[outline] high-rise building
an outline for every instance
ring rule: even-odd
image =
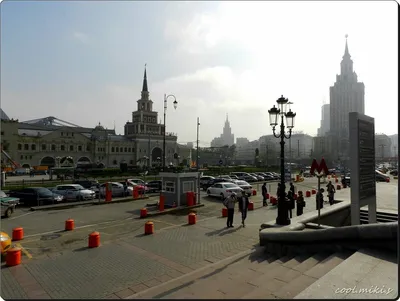
[[[231,130],[230,124],[228,119],[228,115],[227,114],[225,124],[223,128],[223,133],[218,137],[214,138],[211,142],[211,147],[221,147],[226,145],[230,146],[234,144],[234,135]]]
[[[348,141],[349,133],[349,112],[356,112],[364,114],[365,108],[364,102],[365,88],[364,83],[358,81],[357,75],[355,71],[353,71],[353,62],[350,55],[346,36],[345,51],[341,63],[341,71],[340,75],[336,75],[336,81],[333,86],[330,87],[330,126],[329,133],[333,141],[336,141],[334,149],[337,153],[332,153],[333,157],[341,157],[348,158],[349,150],[349,145]]]
[[[321,113],[321,121],[320,128],[318,128],[318,132],[317,136],[324,136],[329,132],[330,126],[330,104],[325,104],[322,106]]]

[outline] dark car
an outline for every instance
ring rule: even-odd
[[[208,188],[217,183],[224,182],[229,182],[234,183],[234,181],[226,179],[227,178],[216,178],[209,180],[207,183],[202,186],[203,190],[206,191],[207,189]]]
[[[30,188],[25,188],[21,190],[11,191],[9,192],[9,196],[12,197],[19,198],[21,203],[30,206],[34,206],[59,203],[63,201],[63,197],[61,195],[54,193],[48,189],[43,187],[28,187]]]
[[[162,181],[160,180],[153,180],[155,181],[150,181],[146,184],[147,188],[148,186],[149,192],[157,192],[161,190],[162,188]]]
[[[89,189],[94,186],[97,187],[98,185],[99,184],[97,180],[76,180],[72,183],[74,184],[78,184],[87,189]]]
[[[390,170],[390,175],[394,176],[398,176],[398,170],[396,169],[391,171]]]

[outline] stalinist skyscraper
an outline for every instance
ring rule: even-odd
[[[364,83],[358,81],[357,75],[355,71],[353,71],[353,63],[348,49],[347,34],[346,36],[345,51],[341,63],[341,70],[340,75],[336,75],[336,81],[333,86],[330,87],[330,136],[332,140],[333,159],[341,158],[345,161],[348,157],[349,146],[349,112],[358,112],[364,115],[365,107],[364,101],[365,89]]]

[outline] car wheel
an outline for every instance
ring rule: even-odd
[[[13,212],[14,211],[10,208],[8,208],[5,213],[5,217],[8,218],[10,217]]]
[[[222,192],[221,195],[220,194],[221,197],[222,202],[225,198],[224,194]]]

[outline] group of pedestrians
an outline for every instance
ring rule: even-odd
[[[233,220],[235,208],[235,204],[238,203],[241,215],[242,221],[242,226],[245,227],[245,220],[246,220],[249,203],[249,199],[245,191],[242,191],[242,195],[237,197],[236,193],[233,193],[224,200],[224,204],[228,210],[227,223],[227,228],[233,227]],[[285,195],[285,201],[287,202],[289,213],[289,217],[292,218],[293,216],[292,210],[296,209],[296,215],[299,216],[303,214],[304,208],[306,205],[302,191],[298,192],[297,198],[295,198],[295,186],[291,181],[290,185],[289,190]],[[328,194],[329,204],[332,205],[334,204],[334,195],[336,192],[335,187],[330,180],[326,187]],[[316,195],[316,210],[323,208],[324,200],[324,189],[320,188]],[[262,190],[263,206],[268,206],[267,199],[268,190],[265,182],[262,186]],[[278,187],[276,193],[279,201],[281,189],[281,183],[278,183]]]

